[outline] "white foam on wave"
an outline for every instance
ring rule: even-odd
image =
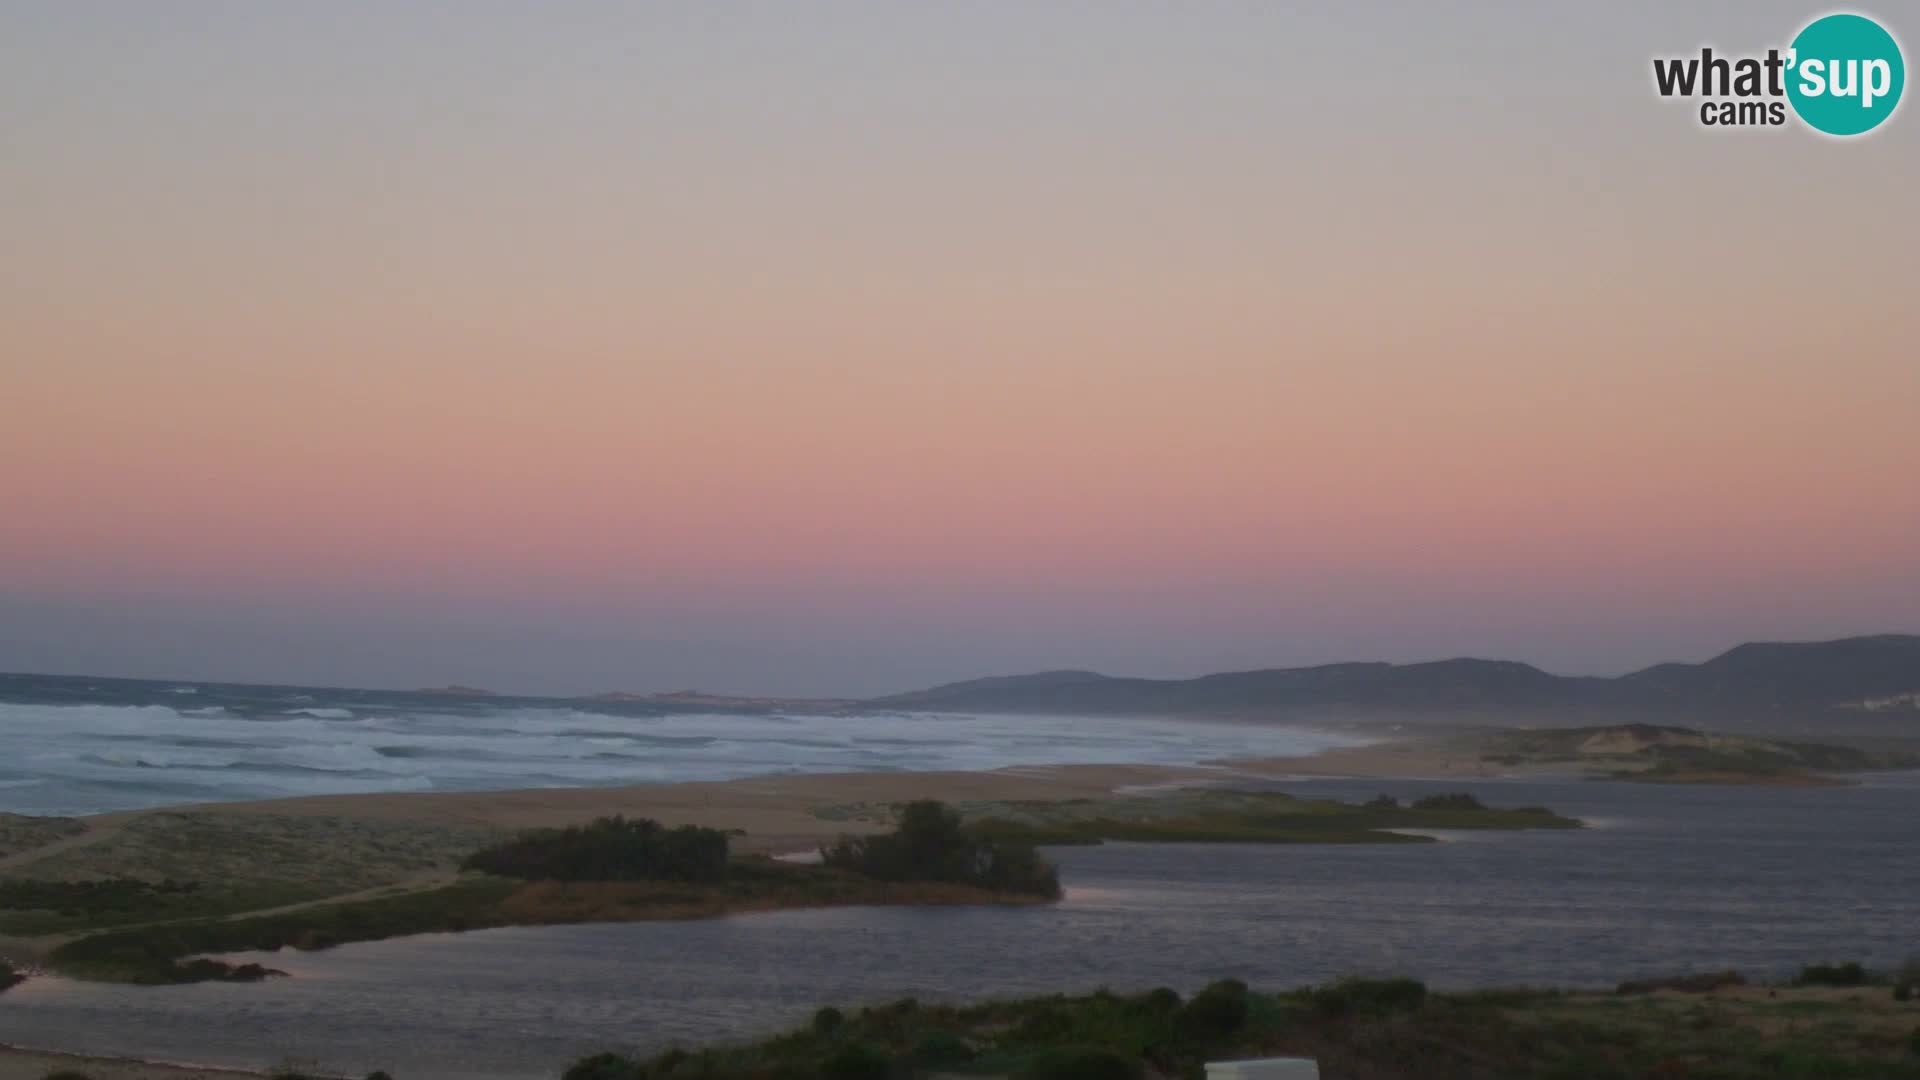
[[[1288,728],[1131,718],[1090,718],[918,713],[800,716],[715,713],[633,716],[561,708],[508,709],[478,704],[466,714],[352,711],[320,705],[255,719],[217,709],[177,709],[160,705],[0,705],[0,744],[10,749],[9,773],[33,781],[34,812],[78,813],[192,802],[333,793],[618,785],[683,780],[720,780],[774,773],[981,769],[1127,763],[1185,765],[1224,758],[1285,756],[1356,743],[1354,738]],[[0,794],[0,809],[23,809]]]

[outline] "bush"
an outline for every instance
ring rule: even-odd
[[[366,1075],[365,1080],[393,1080],[390,1074],[382,1070],[377,1070]]]
[[[1858,987],[1865,985],[1870,981],[1870,977],[1862,965],[1856,961],[1835,965],[1819,964],[1805,966],[1792,982],[1796,986]]]
[[[1182,1001],[1179,993],[1168,987],[1158,987],[1142,996],[1141,1002],[1148,1011],[1156,1013],[1170,1013],[1181,1007]]]
[[[1038,1055],[1023,1069],[1014,1074],[1016,1080],[1140,1080],[1144,1072],[1139,1061],[1108,1049],[1093,1047],[1066,1047],[1047,1050]]]
[[[1896,999],[1904,1001],[1920,995],[1920,957],[1909,957],[1894,974],[1895,990]],[[1904,989],[1906,996],[1899,996]]]
[[[1473,811],[1484,810],[1486,806],[1470,793],[1448,793],[1429,796],[1415,800],[1412,804],[1413,810],[1440,811]]]
[[[462,867],[525,880],[586,881],[600,882],[645,881],[716,882],[726,877],[729,845],[724,831],[690,825],[669,829],[650,819],[599,818],[585,826],[532,830],[467,857]]]
[[[622,1056],[611,1053],[601,1053],[576,1062],[563,1073],[562,1080],[639,1080],[646,1073],[638,1064]]]
[[[1424,1003],[1428,990],[1422,981],[1405,978],[1373,979],[1352,978],[1317,988],[1311,992],[1311,1000],[1316,1010],[1327,1016],[1381,1015],[1418,1010]]]
[[[886,1055],[870,1047],[856,1043],[841,1048],[830,1055],[821,1063],[819,1074],[823,1080],[887,1080],[891,1072],[891,1061]]]
[[[1909,1037],[1908,1042],[1908,1052],[1910,1056],[1920,1057],[1920,1027],[1916,1027]]]
[[[963,831],[960,815],[937,800],[919,800],[906,805],[894,833],[867,837],[845,837],[820,852],[824,865],[884,881],[960,883],[999,892],[1055,897],[1061,893],[1056,872],[1030,844],[976,839]]]
[[[829,1006],[819,1009],[815,1014],[812,1021],[812,1029],[816,1035],[825,1036],[830,1035],[838,1031],[845,1022],[844,1014],[837,1008]]]
[[[973,1048],[962,1038],[953,1032],[937,1030],[926,1034],[917,1041],[910,1052],[911,1059],[917,1065],[925,1067],[936,1067],[958,1065],[972,1060],[975,1055]]]
[[[1616,987],[1616,993],[1622,995],[1644,994],[1664,989],[1690,993],[1706,993],[1722,987],[1746,985],[1747,981],[1744,976],[1735,971],[1729,970],[1715,973],[1692,974],[1622,982]]]
[[[1174,1032],[1182,1041],[1204,1045],[1220,1042],[1232,1036],[1244,1026],[1248,1015],[1248,989],[1245,983],[1228,978],[1209,985],[1196,994],[1174,1013]]]
[[[1057,1004],[1041,1004],[1033,1007],[1022,1017],[1010,1034],[1013,1041],[1030,1044],[1043,1044],[1063,1039],[1074,1027],[1074,1018],[1065,1006]]]
[[[1363,804],[1365,808],[1376,810],[1397,810],[1401,808],[1401,804],[1397,798],[1386,794],[1381,794]]]

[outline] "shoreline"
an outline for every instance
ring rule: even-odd
[[[863,822],[816,818],[813,807],[932,798],[948,801],[1053,801],[1132,794],[1197,786],[1227,786],[1242,780],[1332,779],[1445,780],[1585,777],[1589,772],[1577,763],[1502,765],[1481,759],[1475,750],[1422,734],[1381,736],[1373,742],[1281,757],[1207,759],[1193,764],[1101,763],[1014,765],[978,770],[773,773],[723,780],[668,781],[605,787],[518,788],[470,791],[368,792],[182,804],[81,816],[92,834],[160,813],[268,814],[301,817],[348,817],[513,829],[552,827],[611,814],[651,817],[669,826],[687,824],[745,831],[743,852],[778,854],[807,849],[819,840],[867,830]],[[35,856],[29,851],[0,859],[0,867]],[[799,843],[801,847],[778,849],[781,842]],[[64,843],[85,844],[78,836]]]
[[[0,1043],[0,1080],[40,1080],[56,1072],[77,1072],[92,1080],[255,1080],[271,1076],[271,1072],[128,1057],[102,1056]]]

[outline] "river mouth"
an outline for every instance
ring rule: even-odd
[[[911,995],[932,1001],[1167,985],[1184,991],[1225,976],[1276,989],[1353,974],[1411,974],[1443,988],[1523,984],[1607,988],[1624,979],[1733,967],[1756,977],[1783,976],[1805,963],[1852,960],[1894,966],[1914,947],[1909,928],[1920,923],[1920,862],[1910,855],[1910,822],[1920,819],[1920,781],[1895,774],[1856,788],[1797,789],[1660,787],[1532,780],[1460,782],[1312,780],[1269,785],[1296,794],[1350,799],[1468,789],[1492,805],[1535,804],[1607,824],[1607,828],[1477,834],[1471,842],[1361,845],[1114,845],[1053,849],[1068,893],[1061,905],[1035,908],[868,908],[786,911],[697,922],[514,928],[351,945],[324,952],[233,955],[292,973],[262,984],[145,988],[35,979],[9,992],[0,1011],[0,1042],[267,1069],[289,1060],[352,1076],[381,1068],[411,1078],[550,1077],[568,1061],[599,1049],[644,1050],[762,1034],[805,1021],[821,1004],[856,1005]]]

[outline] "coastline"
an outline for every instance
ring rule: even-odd
[[[0,1080],[40,1080],[56,1072],[77,1072],[92,1080],[255,1080],[270,1074],[238,1069],[143,1060],[135,1058],[91,1056],[85,1054],[26,1048],[9,1044],[0,1044]]]
[[[1192,786],[1219,786],[1242,780],[1272,781],[1291,778],[1482,779],[1585,776],[1588,771],[1576,763],[1503,765],[1483,760],[1475,749],[1423,736],[1397,736],[1358,746],[1332,748],[1301,756],[1214,759],[1191,765],[1120,764],[1018,765],[986,770],[770,774],[729,780],[664,782],[613,787],[527,788],[475,791],[353,793],[192,804],[85,816],[90,833],[61,842],[76,847],[137,819],[162,812],[392,820],[425,824],[518,830],[558,826],[614,814],[652,818],[670,826],[695,825],[738,831],[738,849],[744,853],[787,854],[811,849],[822,841],[879,827],[856,818],[822,818],[816,808],[931,798],[949,802],[1063,801]],[[0,868],[36,857],[29,851],[0,859]]]

